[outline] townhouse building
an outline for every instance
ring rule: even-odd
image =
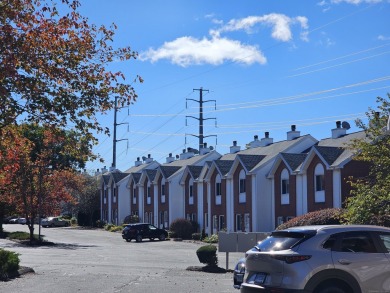
[[[335,129],[332,129],[332,137],[321,140],[304,153],[280,153],[276,159],[267,177],[272,180],[272,196],[274,200],[274,220],[277,226],[286,221],[294,217],[310,212],[327,208],[343,208],[345,201],[350,194],[351,188],[348,183],[349,177],[359,178],[368,175],[368,167],[366,163],[354,160],[354,151],[347,146],[353,139],[363,139],[365,135],[364,131],[347,134],[347,129],[341,127],[338,121]]]
[[[286,220],[315,210],[333,207],[342,207],[351,190],[346,180],[350,176],[358,177],[367,174],[368,167],[360,162],[353,160],[354,152],[346,146],[350,140],[364,138],[364,132],[350,133],[337,122],[336,128],[331,130],[332,136],[319,141],[310,135],[301,135],[293,124],[287,134],[286,140],[274,142],[267,131],[261,140],[257,136],[242,149],[234,140],[229,153],[222,155],[206,146],[197,155],[192,148],[175,157],[170,154],[165,163],[159,164],[150,158],[122,173],[116,170],[102,176],[102,220],[118,224],[128,215],[138,215],[141,221],[149,222],[159,227],[168,229],[171,222],[178,218],[185,218],[198,222],[200,229],[210,235],[222,230],[247,232],[258,231],[263,232],[270,231]]]

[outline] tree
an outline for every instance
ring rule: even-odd
[[[130,47],[120,48],[112,48],[112,43],[116,27],[114,23],[110,28],[90,24],[88,18],[82,16],[78,11],[80,0],[0,0],[0,129],[21,120],[30,122],[54,125],[60,128],[70,125],[83,134],[89,146],[96,141],[92,133],[93,131],[109,133],[109,129],[103,129],[98,122],[96,113],[105,113],[116,105],[114,97],[118,97],[118,105],[131,104],[137,96],[132,85],[124,83],[125,77],[120,71],[114,72],[108,70],[110,63],[118,60],[123,61],[138,57]],[[138,76],[133,80],[142,82],[142,78]]]
[[[64,132],[49,126],[43,128],[41,139],[31,140],[26,136],[26,128],[24,124],[21,126],[10,126],[0,129],[1,136],[0,147],[0,201],[5,204],[14,204],[17,212],[28,220],[28,225],[30,232],[30,241],[33,241],[34,229],[34,221],[38,215],[55,215],[60,213],[64,203],[69,202],[76,202],[72,194],[83,189],[83,184],[82,175],[77,172],[68,166],[69,164],[63,160],[57,161],[57,154],[69,158],[76,158],[80,155],[79,150],[74,151],[72,146],[77,145],[76,141],[72,144]],[[28,129],[33,129],[35,133],[42,128],[29,126]],[[56,150],[54,154],[51,148],[52,146]],[[54,147],[56,146],[62,146],[61,149]]]
[[[351,147],[357,151],[355,159],[370,163],[369,175],[367,177],[358,179],[351,179],[350,183],[353,188],[352,195],[347,201],[347,206],[346,218],[350,223],[383,225],[390,227],[390,131],[389,127],[390,103],[390,95],[386,98],[377,97],[378,107],[379,111],[370,108],[366,114],[369,122],[366,124],[361,120],[356,121],[357,125],[365,131],[366,135],[366,139],[362,140],[356,140],[352,143]]]
[[[86,219],[81,224],[92,226],[94,226],[94,216],[100,209],[100,196],[99,183],[97,179],[87,174],[83,174],[82,179],[83,180],[82,185],[82,189],[75,195],[77,202],[73,210],[78,213],[79,218],[85,215]]]

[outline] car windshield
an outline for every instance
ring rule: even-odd
[[[289,249],[309,238],[313,236],[313,233],[294,232],[282,231],[275,231],[268,237],[256,245],[256,249],[260,251],[279,251]]]

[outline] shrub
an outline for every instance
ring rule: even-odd
[[[201,234],[199,233],[193,233],[192,235],[192,239],[195,240],[201,240]]]
[[[200,247],[196,252],[196,253],[200,262],[205,264],[209,266],[217,266],[218,262],[217,253],[217,247],[213,245],[207,245]]]
[[[123,223],[125,224],[138,223],[139,223],[139,216],[137,215],[130,215],[126,216]]]
[[[99,228],[104,228],[106,224],[106,222],[105,221],[97,220],[96,223],[96,227]]]
[[[177,236],[176,232],[170,231],[168,231],[168,237],[171,238],[177,238]]]
[[[174,232],[177,238],[187,239],[191,239],[191,236],[194,231],[193,230],[193,226],[191,222],[191,221],[188,220],[183,218],[178,218],[171,223],[170,227],[170,231]]]
[[[219,234],[212,234],[211,236],[207,237],[204,238],[203,241],[209,243],[218,243],[219,240],[218,235]]]
[[[77,218],[73,217],[70,219],[70,224],[73,225],[77,225]]]
[[[0,279],[7,279],[8,275],[11,274],[16,273],[19,268],[19,254],[14,252],[4,250],[0,248]]]
[[[325,209],[312,212],[306,214],[301,216],[296,217],[287,222],[282,224],[275,229],[280,230],[295,226],[318,225],[338,225],[343,223],[343,217],[344,209],[331,208],[329,209]]]

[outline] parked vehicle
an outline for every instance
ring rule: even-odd
[[[241,285],[241,292],[276,292],[351,293],[374,292],[390,292],[390,229],[385,227],[362,225],[332,225],[330,226],[313,226],[295,227],[284,230],[275,231],[268,237],[246,253],[244,268],[245,272],[244,281]],[[240,275],[235,273],[235,277]]]
[[[27,219],[25,218],[19,218],[18,221],[18,223],[23,225],[27,224]]]
[[[44,227],[66,227],[70,225],[69,221],[67,220],[65,220],[60,217],[49,217],[41,220],[41,225]]]
[[[240,289],[242,283],[243,283],[245,272],[245,258],[241,258],[237,263],[235,266],[233,273],[233,284],[234,288],[239,289]]]
[[[138,242],[142,242],[143,239],[148,238],[152,241],[155,239],[160,239],[158,240],[163,241],[168,237],[168,233],[166,230],[155,227],[155,226],[148,223],[138,223],[136,224],[130,224],[126,225],[122,231],[122,238],[129,242],[133,239],[135,239],[137,243]]]
[[[19,220],[18,216],[17,218],[12,218],[9,220],[9,224],[17,224]]]

